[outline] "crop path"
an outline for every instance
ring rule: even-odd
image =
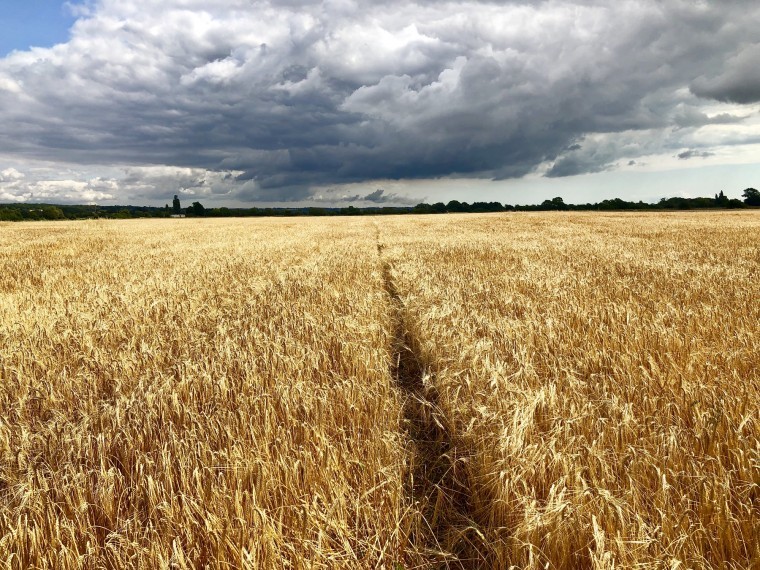
[[[385,288],[393,309],[393,358],[391,372],[404,396],[403,414],[406,429],[415,449],[407,491],[413,503],[423,513],[423,527],[417,529],[412,538],[414,545],[431,563],[431,567],[467,570],[485,567],[482,544],[482,537],[473,521],[470,492],[466,474],[467,455],[453,443],[448,423],[440,409],[434,379],[428,376],[419,352],[418,343],[410,332],[406,309],[392,279],[390,263],[383,256],[384,247],[380,241],[378,232],[378,253],[382,267]]]

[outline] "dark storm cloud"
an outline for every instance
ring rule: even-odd
[[[698,97],[749,104],[758,99],[757,45],[749,45],[760,22],[760,7],[737,1],[701,3],[677,0],[610,3],[598,1],[486,2],[479,1],[378,3],[352,0],[309,2],[221,0],[169,0],[159,3],[142,0],[100,0],[73,28],[70,42],[54,48],[14,54],[0,63],[0,154],[91,165],[131,165],[135,172],[114,178],[117,193],[161,199],[176,191],[257,201],[302,200],[312,195],[313,188],[352,182],[456,176],[501,179],[525,176],[544,163],[550,178],[611,169],[623,145],[585,147],[583,137],[678,127],[687,131],[707,124],[739,122],[745,118],[723,113],[709,118]],[[153,165],[160,171],[138,169]]]
[[[719,101],[739,103],[743,104],[760,102],[760,67],[758,63],[760,59],[760,44],[755,44],[741,49],[721,67],[718,75],[710,74],[701,76],[694,81],[691,87],[692,92],[701,97],[711,98]]]

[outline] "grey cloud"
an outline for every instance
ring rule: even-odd
[[[340,195],[338,189],[331,189],[333,190],[323,191],[316,195],[309,197],[313,200],[320,202],[329,202],[335,204],[350,204],[360,202],[378,205],[416,205],[421,200],[404,196],[394,192],[387,192],[383,189],[377,189],[366,194]]]
[[[757,63],[760,59],[760,44],[756,44],[740,50],[735,56],[727,60],[718,75],[704,75],[696,79],[691,86],[691,91],[698,96],[714,99],[719,101],[745,104],[760,102],[760,68]]]
[[[735,115],[728,113],[722,113],[712,116],[710,116],[692,107],[688,108],[682,109],[677,112],[674,117],[674,121],[677,126],[681,128],[698,127],[717,124],[736,124],[740,123],[749,117],[749,115]]]
[[[707,151],[699,151],[691,149],[677,154],[677,158],[683,160],[687,160],[693,158],[706,158],[714,155],[714,153]]]
[[[71,42],[46,50],[18,53],[0,61],[0,152],[7,155],[88,165],[127,165],[127,173],[115,177],[118,195],[161,200],[178,191],[211,199],[222,196],[242,201],[307,200],[317,187],[356,182],[460,176],[499,179],[521,177],[552,161],[546,176],[566,176],[609,169],[625,145],[609,144],[609,151],[577,142],[594,133],[614,137],[622,133],[732,122],[741,118],[725,114],[710,117],[684,87],[702,97],[743,102],[752,101],[754,71],[748,64],[756,48],[739,49],[753,37],[760,19],[760,8],[737,2],[692,3],[676,0],[617,3],[559,0],[552,2],[394,2],[381,4],[362,0],[331,3],[245,0],[100,0],[74,25]]]
[[[362,198],[364,200],[379,203],[385,202],[388,198],[384,196],[384,190],[379,189],[375,191],[368,194]]]
[[[553,162],[550,168],[546,171],[545,176],[549,178],[556,178],[579,175],[579,174],[600,172],[612,169],[615,165],[614,161],[619,154],[630,155],[630,148],[626,149],[626,145],[621,145],[619,139],[612,142],[608,140],[609,136],[601,136],[597,135],[584,140],[584,144],[575,143],[565,148],[559,157],[551,157]]]
[[[401,197],[397,194],[391,193],[386,194],[384,189],[378,189],[360,198],[360,200],[366,201],[378,204],[389,203],[407,203],[410,201]]]
[[[586,173],[600,172],[608,169],[612,166],[608,159],[596,160],[596,157],[582,157],[569,156],[561,158],[555,162],[545,175],[546,177],[553,178],[571,176]]]

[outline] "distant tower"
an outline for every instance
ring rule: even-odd
[[[180,201],[177,195],[174,195],[173,202],[173,213],[176,214],[180,214],[181,210]]]

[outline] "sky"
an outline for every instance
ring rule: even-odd
[[[672,196],[711,196],[720,191],[738,199],[743,189],[760,185],[760,3],[735,0],[431,0],[374,2],[369,0],[73,0],[69,2],[3,0],[0,17],[0,203],[31,202],[164,205],[177,193],[184,204],[199,201],[207,206],[281,205],[370,206],[458,200],[528,204],[559,196],[571,204],[613,198],[650,201]]]
[[[0,21],[2,25],[2,32],[0,36],[0,57],[4,56],[15,50],[26,50],[34,46],[42,46],[49,47],[55,44],[67,41],[69,37],[68,31],[74,20],[74,13],[59,0],[4,0],[0,9]]]

